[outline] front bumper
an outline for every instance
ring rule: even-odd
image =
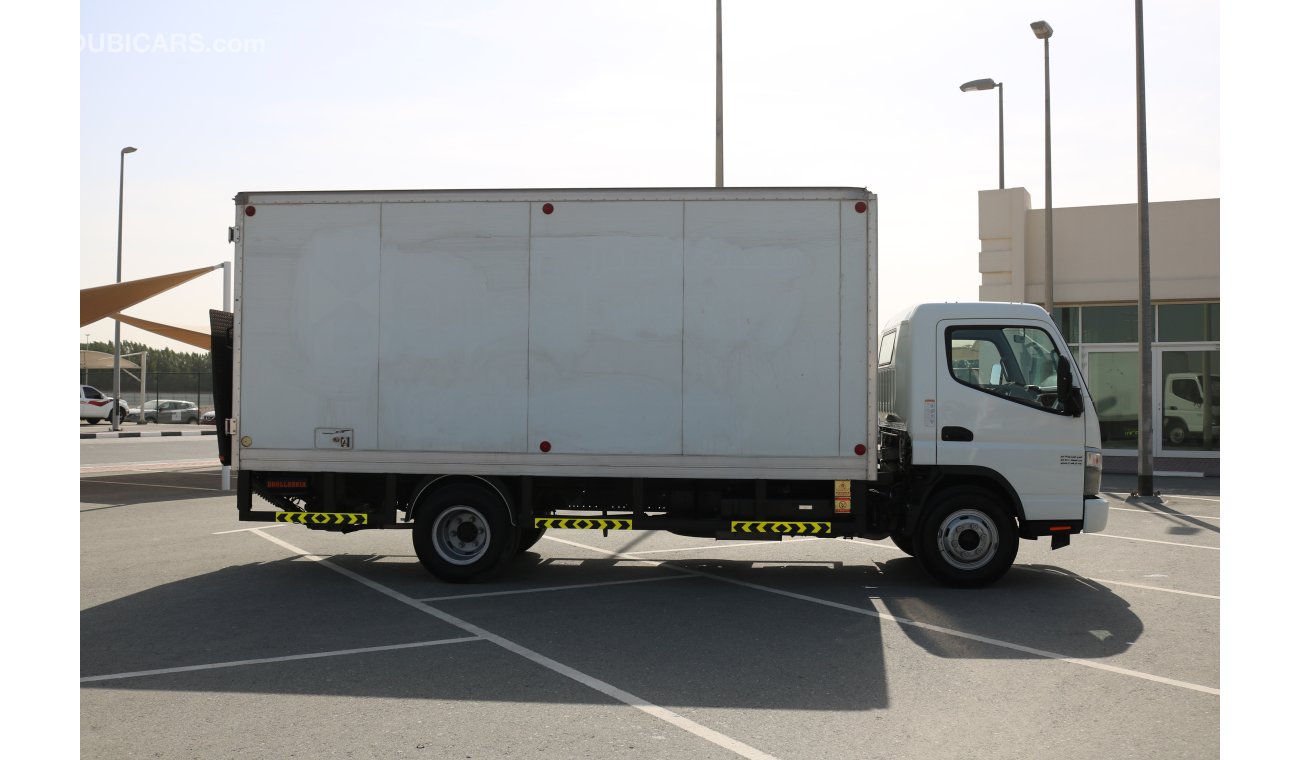
[[[1103,531],[1107,525],[1109,508],[1109,503],[1105,498],[1098,496],[1086,496],[1084,500],[1084,522],[1082,532],[1087,533],[1094,533]]]

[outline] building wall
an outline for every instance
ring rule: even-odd
[[[1053,209],[1054,302],[1061,304],[1135,302],[1138,298],[1138,224],[1136,204],[1112,205]],[[1220,202],[1218,198],[1149,203],[1152,301],[1219,300]],[[979,192],[981,300],[1044,303],[1044,209],[1029,209],[1029,194],[1022,188]]]
[[[1155,455],[1211,459],[1218,456],[1220,351],[1219,320],[1220,201],[1216,199],[1150,203],[1151,299],[1153,303],[1152,386],[1150,418],[1156,425]],[[1099,417],[1103,446],[1108,454],[1135,455],[1141,422],[1138,316],[1138,213],[1136,204],[1054,209],[1054,316],[1083,372]],[[1029,209],[1029,194],[1022,188],[979,193],[981,300],[1044,303],[1044,211]]]

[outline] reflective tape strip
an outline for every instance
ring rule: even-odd
[[[541,528],[570,529],[595,529],[618,530],[633,530],[631,519],[576,518],[534,518],[534,527]]]
[[[761,521],[732,521],[731,526],[732,533],[764,533],[787,534],[829,534],[831,530],[831,522],[783,522]]]
[[[332,513],[310,512],[277,512],[275,516],[275,522],[296,523],[310,525],[364,525],[368,523],[368,515],[361,513]]]

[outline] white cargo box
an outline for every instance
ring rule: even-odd
[[[875,196],[862,189],[541,190],[243,193],[237,196],[235,370],[238,465],[246,469],[572,476],[856,479],[875,478]]]

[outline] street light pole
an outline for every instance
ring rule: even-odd
[[[999,189],[1005,189],[1004,154],[1003,99],[1003,84],[986,78],[965,83],[960,88],[962,92],[979,91],[996,88],[998,90],[999,116],[998,120],[999,126]]]
[[[1044,309],[1051,315],[1054,307],[1053,234],[1052,178],[1051,167],[1051,136],[1049,40],[1053,33],[1052,27],[1045,21],[1031,22],[1031,27],[1036,37],[1044,41],[1045,123],[1045,262],[1044,270],[1045,274]]]
[[[716,82],[715,86],[716,102],[715,183],[717,188],[723,187],[723,84],[722,51],[722,0],[717,0],[716,5]]]
[[[121,382],[120,384],[121,354],[120,321],[115,319],[114,340],[115,344],[114,363],[114,408],[111,414],[112,430],[119,432],[120,428]],[[119,207],[117,245],[116,282],[120,283],[122,279],[122,240],[123,218],[124,170],[124,160],[126,154],[136,152],[136,148],[127,146],[121,149],[120,156],[119,179]]]
[[[1148,191],[1143,7],[1142,0],[1135,0],[1137,118],[1137,168],[1139,224],[1139,302],[1138,319],[1140,364],[1139,449],[1137,496],[1154,496],[1153,465],[1153,447],[1154,425],[1152,417],[1153,376],[1152,357],[1152,344],[1154,337],[1154,323],[1152,311],[1150,277],[1149,202]],[[1209,411],[1208,391],[1204,408]]]

